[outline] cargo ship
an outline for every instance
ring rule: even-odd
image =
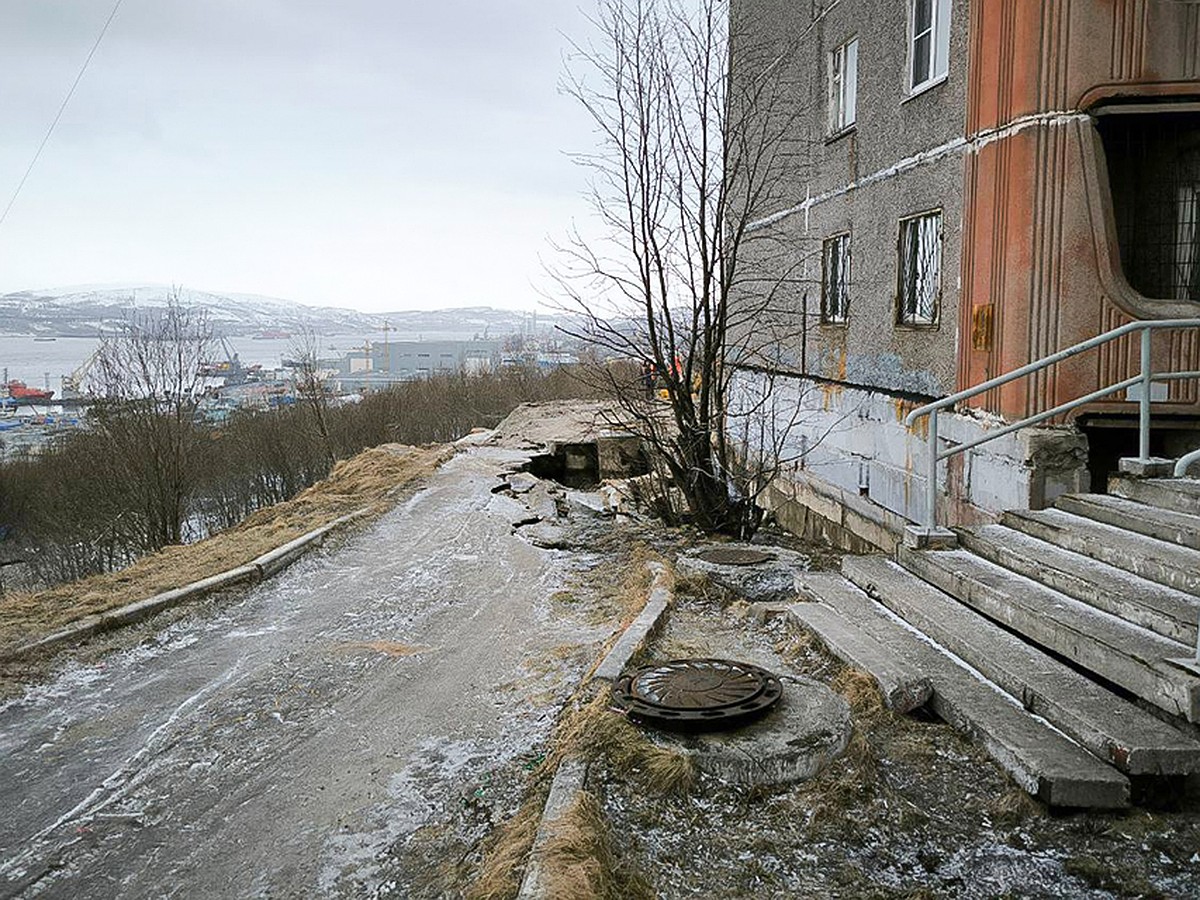
[[[8,397],[19,402],[30,403],[45,403],[50,401],[53,397],[55,391],[32,388],[22,381],[12,380],[6,383],[5,392]]]

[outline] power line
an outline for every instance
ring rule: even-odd
[[[70,88],[17,187],[0,217],[0,226],[2,226],[11,210],[64,112],[119,9],[124,0],[116,0],[114,7]]]

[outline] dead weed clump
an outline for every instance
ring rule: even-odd
[[[589,792],[581,792],[574,802],[553,825],[553,833],[546,842],[540,860],[542,885],[546,896],[561,900],[648,900],[655,895],[641,878],[622,870],[612,845],[611,836],[598,801]]]
[[[603,762],[612,774],[628,778],[646,792],[660,795],[679,795],[688,793],[696,782],[697,773],[694,761],[687,755],[652,742],[620,713],[613,710],[611,691],[605,690],[591,700],[568,713],[556,738],[554,758],[577,756],[591,762]]]
[[[12,645],[59,629],[81,617],[113,609],[245,565],[257,557],[353,511],[367,507],[376,514],[387,509],[397,492],[431,473],[454,452],[445,445],[423,448],[384,444],[337,463],[330,475],[288,501],[256,511],[240,524],[194,544],[170,546],[140,559],[125,569],[23,595],[8,595],[0,606],[0,646]]]
[[[548,789],[548,781],[545,788],[533,792],[514,816],[498,828],[485,848],[481,865],[477,875],[465,894],[466,900],[509,900],[517,895],[524,875],[529,855],[535,839]]]

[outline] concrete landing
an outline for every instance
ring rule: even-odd
[[[824,685],[807,679],[783,677],[783,697],[773,710],[755,723],[730,731],[701,734],[675,734],[667,732],[652,732],[657,743],[687,754],[700,771],[730,782],[750,786],[775,786],[807,780],[815,776],[845,749],[852,732],[850,710],[845,700]]]
[[[959,531],[963,548],[1005,568],[1032,579],[1083,602],[1175,641],[1194,646],[1200,617],[1200,598],[1148,580],[1106,563],[1069,551],[1005,526],[990,525]]]
[[[1005,525],[1068,550],[1083,554],[1163,585],[1194,594],[1200,594],[1200,551],[1137,534],[1055,509],[1037,511],[1013,511],[1005,513],[1002,520]]]
[[[952,595],[975,610],[1173,714],[1200,722],[1200,680],[1171,665],[1167,660],[1192,655],[1194,649],[1133,625],[965,551],[926,553],[901,550],[900,563],[922,579]]]
[[[1200,517],[1200,479],[1189,478],[1149,479],[1115,478],[1111,480],[1109,487],[1110,493],[1131,500],[1165,509]]]
[[[1020,707],[1014,699],[890,616],[882,607],[856,587],[843,580],[812,586],[821,591],[820,601],[859,628],[867,636],[927,675],[934,689],[928,705],[941,718],[979,743],[1024,790],[1050,805],[1064,807],[1117,808],[1128,805],[1129,783],[1125,776]]]
[[[1200,517],[1131,500],[1121,496],[1098,494],[1067,494],[1059,497],[1055,503],[1056,507],[1070,513],[1160,540],[1200,550]]]
[[[1137,775],[1183,775],[1200,770],[1200,744],[1065,665],[1053,659],[882,556],[844,559],[843,572],[861,589],[965,661],[1016,698],[1028,710],[1047,719],[1094,754],[1127,773]]]

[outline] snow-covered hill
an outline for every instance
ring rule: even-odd
[[[495,337],[533,330],[535,317],[528,313],[480,307],[427,311],[405,311],[383,314],[370,314],[342,308],[308,306],[286,300],[241,293],[217,293],[158,285],[104,285],[32,290],[0,295],[0,333],[63,336],[92,336],[132,319],[139,309],[164,307],[175,294],[185,306],[204,308],[217,331],[229,336],[252,335],[277,332],[296,333],[309,329],[323,335],[371,333],[387,326],[399,333],[485,334]],[[551,330],[561,317],[537,315],[536,331]]]

